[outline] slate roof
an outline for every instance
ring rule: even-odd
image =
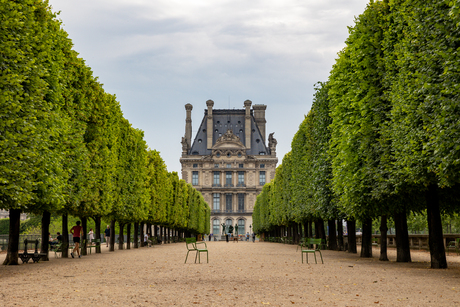
[[[213,146],[217,139],[226,133],[229,128],[234,134],[239,137],[241,142],[246,146],[245,133],[245,109],[212,109],[213,121]],[[205,109],[204,116],[189,152],[187,153],[190,155],[211,155],[211,149],[207,149],[207,109]],[[245,151],[247,155],[270,155],[270,151],[265,145],[262,137],[253,115],[253,110],[251,110],[251,148]]]

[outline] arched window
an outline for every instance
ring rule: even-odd
[[[238,222],[238,234],[242,234],[242,235],[246,234],[245,225],[245,220],[243,219],[239,219]]]
[[[226,222],[226,233],[227,231],[229,226],[232,225],[232,220],[231,219],[227,219]]]
[[[213,222],[213,234],[215,235],[219,235],[220,233],[220,220],[216,219],[214,219]]]

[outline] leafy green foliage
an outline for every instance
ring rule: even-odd
[[[189,186],[175,174],[168,174],[165,165],[158,152],[147,149],[142,131],[133,128],[123,116],[120,106],[114,95],[106,93],[91,70],[72,48],[72,42],[61,27],[61,23],[51,11],[47,1],[35,0],[12,1],[0,0],[0,64],[0,179],[0,209],[19,209],[40,216],[45,210],[58,215],[65,214],[81,218],[102,217],[108,220],[115,219],[121,222],[147,222],[201,232],[209,231],[210,209],[198,192]],[[52,232],[56,230],[52,219]]]

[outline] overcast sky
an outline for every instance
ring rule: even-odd
[[[277,152],[280,164],[284,155],[289,151],[292,139],[304,117],[310,109],[316,82],[326,80],[339,51],[344,47],[344,42],[348,35],[347,26],[354,25],[354,18],[363,12],[369,0],[203,0],[77,0],[49,0],[54,12],[61,11],[59,17],[74,44],[74,48],[92,69],[94,73],[104,85],[105,91],[116,95],[125,116],[134,127],[143,129],[148,147],[159,150],[169,170],[180,172],[181,138],[185,132],[185,104],[189,103],[193,105],[192,117],[193,139],[203,117],[207,99],[213,99],[215,109],[243,109],[243,102],[248,99],[257,104],[266,104],[267,134],[273,132],[278,142]]]

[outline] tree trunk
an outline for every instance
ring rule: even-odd
[[[140,223],[140,247],[144,247],[144,223]]]
[[[130,249],[131,241],[131,223],[129,223],[125,226],[127,226],[127,245],[126,249]]]
[[[62,239],[63,237],[62,244],[63,247],[62,252],[62,258],[68,258],[69,254],[69,248],[68,250],[69,244],[69,237],[68,222],[68,218],[67,214],[63,214],[65,215],[62,215]]]
[[[335,220],[328,220],[329,236],[328,245],[328,249],[331,250],[337,250],[337,242],[336,227]]]
[[[361,253],[360,257],[367,258],[371,258],[372,256],[372,219],[366,219],[363,221],[362,228],[362,242]]]
[[[98,216],[94,219],[95,221],[95,229],[96,239],[100,239],[101,240],[99,246],[96,247],[96,253],[101,253],[101,247],[103,239],[102,241],[101,236],[101,218],[102,217]]]
[[[123,250],[124,248],[124,238],[123,231],[124,225],[123,223],[119,221],[119,233],[118,244],[118,248],[119,250]]]
[[[85,217],[83,218],[81,218],[81,223],[82,227],[83,235],[81,238],[81,254],[83,255],[87,255],[87,218]]]
[[[41,234],[41,246],[40,251],[41,253],[45,253],[47,254],[40,259],[44,261],[49,261],[49,241],[50,231],[49,233],[50,217],[51,215],[49,211],[44,211],[42,215],[41,225],[42,229]]]
[[[354,220],[347,220],[347,224],[348,242],[348,252],[351,253],[357,253],[357,249],[356,232],[356,221]]]
[[[410,247],[408,231],[407,222],[406,212],[404,208],[404,211],[394,214],[395,230],[396,241],[397,257],[396,262],[411,262]]]
[[[381,235],[380,240],[380,256],[379,260],[382,261],[387,261],[389,260],[387,254],[387,233],[388,229],[387,224],[387,217],[386,215],[382,215],[381,217],[380,230]]]
[[[425,193],[425,197],[427,205],[427,214],[429,233],[429,244],[431,260],[431,268],[440,269],[447,268],[447,264],[444,245],[443,242],[443,232],[440,211],[438,188],[436,185],[432,184],[428,188],[428,189]]]
[[[134,248],[139,248],[139,242],[138,244],[139,234],[139,224],[140,223],[136,222],[134,224]]]
[[[314,224],[315,234],[315,238],[317,239],[321,238],[319,226],[319,221],[317,220],[315,220]]]
[[[2,265],[19,265],[19,250],[18,252],[19,246],[20,220],[21,209],[10,209],[9,212],[10,223],[9,224],[9,233],[8,248],[6,257]]]
[[[343,251],[344,249],[343,229],[343,224],[342,219],[338,219],[340,220],[337,220],[337,224],[338,242],[338,249],[339,251]]]
[[[309,238],[313,238],[313,223],[314,222],[310,221],[308,223],[308,236]]]
[[[298,244],[299,228],[299,227],[298,223],[294,223],[294,237],[293,242],[294,244]]]
[[[109,247],[109,251],[114,252],[115,250],[115,220],[112,219],[110,222],[110,239],[109,237],[110,242]]]

